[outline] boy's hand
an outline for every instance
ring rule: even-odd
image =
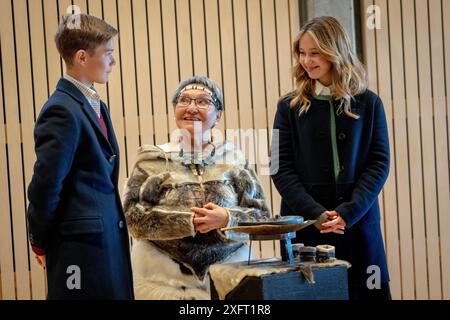
[[[46,267],[46,256],[44,255],[41,256],[35,255],[35,257],[39,265],[44,268]]]

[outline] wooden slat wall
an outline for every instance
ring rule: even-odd
[[[369,5],[378,5],[381,15],[381,29],[373,30],[366,27],[365,20],[362,24],[364,59],[367,65],[370,88],[378,93],[383,101],[386,109],[391,147],[391,169],[389,178],[381,197],[382,203],[384,234],[391,277],[391,287],[394,299],[450,299],[450,280],[448,272],[450,268],[450,237],[448,232],[450,225],[449,158],[449,129],[448,115],[450,80],[450,27],[447,22],[450,17],[450,4],[445,0],[363,0],[362,5],[362,16],[368,18],[366,11]]]
[[[117,64],[107,85],[98,85],[97,88],[104,101],[108,103],[121,150],[120,186],[124,184],[140,144],[166,143],[174,127],[171,95],[179,81],[195,74],[204,74],[216,81],[224,90],[226,110],[221,122],[217,127],[225,137],[226,129],[259,129],[258,134],[232,136],[235,143],[246,148],[247,155],[256,161],[254,168],[261,174],[268,165],[268,159],[254,155],[267,155],[277,98],[292,89],[291,66],[291,44],[299,28],[299,9],[297,0],[13,0],[0,0],[0,202],[0,299],[45,299],[45,274],[35,261],[27,240],[25,212],[27,206],[26,189],[31,178],[34,160],[33,124],[44,102],[52,92],[65,67],[56,50],[53,39],[59,19],[70,5],[78,5],[82,11],[104,19],[119,29],[115,55]],[[271,208],[276,214],[281,199],[267,175],[260,175]],[[277,243],[264,242],[252,245],[256,257],[270,257],[280,253]]]
[[[231,136],[234,142],[244,148],[248,157],[257,161],[254,166],[259,174],[272,211],[277,213],[280,203],[280,197],[267,175],[262,174],[268,160],[260,157],[268,150],[277,98],[292,88],[290,46],[299,28],[299,5],[297,0],[16,0],[0,0],[0,150],[0,299],[45,299],[45,273],[36,265],[27,240],[25,212],[27,204],[25,192],[31,177],[34,158],[32,129],[35,120],[44,102],[52,92],[64,69],[55,47],[53,38],[59,18],[71,4],[78,5],[82,11],[103,18],[119,29],[120,35],[116,42],[116,67],[107,85],[96,86],[103,99],[108,103],[121,149],[120,185],[124,184],[139,144],[165,143],[174,128],[171,94],[179,81],[195,74],[204,74],[215,80],[224,90],[226,110],[218,128],[225,137],[226,129],[258,129],[257,134]],[[390,176],[380,198],[382,213],[382,226],[391,277],[391,286],[394,299],[450,299],[450,242],[449,139],[448,107],[450,103],[450,24],[450,2],[445,0],[362,0],[362,19],[368,6],[374,4],[380,8],[382,26],[380,30],[369,30],[363,20],[364,59],[368,71],[369,87],[380,95],[385,105],[388,122],[392,158]],[[278,243],[264,242],[252,244],[256,257],[269,257],[279,253]]]

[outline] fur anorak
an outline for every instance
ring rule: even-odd
[[[245,234],[238,234],[227,231],[213,230],[207,233],[196,232],[193,222],[194,214],[190,209],[194,207],[202,207],[208,203],[213,203],[227,210],[229,217],[228,226],[234,226],[240,221],[252,221],[269,216],[269,214],[260,183],[253,170],[249,168],[241,152],[230,141],[215,145],[210,145],[198,154],[181,151],[179,145],[168,144],[161,146],[143,146],[138,151],[137,159],[126,185],[124,195],[124,208],[129,230],[133,237],[141,243],[137,248],[140,253],[132,255],[135,276],[140,279],[142,286],[146,277],[150,281],[165,281],[156,276],[163,276],[165,268],[169,269],[174,267],[161,264],[156,268],[143,265],[143,261],[154,261],[158,257],[170,264],[176,263],[181,274],[179,281],[174,281],[174,276],[170,275],[174,287],[173,296],[160,295],[157,297],[170,299],[185,298],[203,298],[207,296],[193,294],[187,297],[175,291],[186,292],[189,285],[208,289],[204,279],[211,264],[230,260],[233,255],[243,257],[242,250],[245,246]],[[147,291],[147,297],[156,297]],[[188,281],[180,280],[189,277]]]

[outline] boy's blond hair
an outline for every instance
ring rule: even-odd
[[[93,55],[98,46],[108,41],[119,33],[114,27],[113,27],[103,20],[87,14],[78,14],[75,15],[64,17],[62,22],[61,22],[55,35],[55,41],[57,49],[59,53],[67,64],[71,66],[75,54],[78,50],[82,49],[88,52],[88,54]]]

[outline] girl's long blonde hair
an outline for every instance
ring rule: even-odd
[[[314,90],[314,84],[315,80],[311,79],[301,65],[299,60],[300,52],[299,44],[302,36],[307,33],[313,38],[321,55],[327,60],[332,63],[331,74],[332,84],[334,88],[332,95],[333,99],[342,101],[339,108],[343,108],[343,113],[358,120],[359,116],[351,111],[351,101],[355,95],[363,93],[367,88],[366,73],[364,68],[357,56],[353,53],[349,38],[342,26],[334,17],[326,16],[321,16],[313,19],[307,22],[301,29],[296,39],[293,44],[293,51],[296,61],[293,72],[296,86],[296,90],[287,95],[292,97],[290,105],[293,108],[300,107],[299,115],[307,112],[311,104],[310,98]]]

